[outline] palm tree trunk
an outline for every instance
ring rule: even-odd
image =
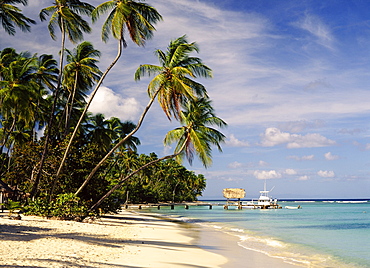
[[[59,95],[61,89],[61,85],[63,70],[64,49],[65,45],[65,33],[64,24],[62,20],[61,27],[62,37],[60,57],[59,68],[59,73],[56,90],[55,89],[54,95],[54,99],[47,127],[47,134],[45,137],[43,152],[39,164],[39,168],[37,172],[36,179],[31,191],[31,196],[29,197],[33,198],[37,193],[38,187],[40,180],[42,171],[44,164],[48,151],[48,147],[50,140],[52,132],[52,126],[57,103]]]
[[[141,126],[144,119],[152,104],[160,90],[159,88],[152,97],[143,112],[140,118],[136,127],[126,136],[113,147],[105,156],[95,167],[88,176],[84,182],[76,192],[75,195],[78,195],[86,185],[91,179],[96,172],[101,166],[109,157],[112,153],[118,149],[126,140],[136,133]]]
[[[66,111],[66,120],[65,131],[64,135],[67,136],[69,132],[70,122],[72,114],[74,102],[75,95],[77,87],[78,72],[76,71],[75,77],[75,81],[71,98],[70,103],[71,101],[70,107],[68,111],[67,113]],[[67,105],[68,107],[68,102]]]
[[[123,184],[123,183],[142,170],[158,162],[168,159],[174,158],[180,154],[186,146],[186,142],[185,141],[182,147],[177,153],[170,155],[165,156],[161,158],[154,160],[142,166],[125,177],[123,179],[123,173],[120,178],[119,182],[110,190],[98,201],[87,211],[90,212],[94,210],[107,198],[116,190],[120,188]]]
[[[118,52],[116,57],[109,66],[103,74],[97,84],[94,90],[91,95],[89,102],[87,103],[83,112],[81,115],[79,120],[75,127],[64,154],[64,155],[54,179],[52,191],[53,193],[54,186],[60,174],[65,162],[74,138],[75,137],[77,132],[92,101],[102,83],[106,76],[116,63],[119,59],[122,53],[122,40],[118,40]]]
[[[3,142],[0,148],[0,152],[1,154],[10,136],[12,131],[14,130],[16,122],[16,116],[14,116],[12,124],[9,130],[10,131],[6,131],[5,129],[4,127],[4,132],[5,130],[6,132],[5,138],[4,136]]]

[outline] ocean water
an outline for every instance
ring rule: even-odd
[[[266,210],[254,209],[244,209],[240,210],[232,208],[226,210],[221,206],[213,206],[211,210],[206,206],[192,206],[188,209],[176,206],[173,210],[168,207],[163,207],[159,210],[151,208],[150,212],[155,212],[167,217],[176,218],[183,221],[201,225],[207,228],[211,228],[239,237],[238,246],[260,252],[270,256],[284,259],[286,262],[311,267],[360,268],[370,267],[370,201],[333,201],[294,201],[278,202],[283,209],[270,209]],[[303,209],[285,209],[284,206],[299,206]]]

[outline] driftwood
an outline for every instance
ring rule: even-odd
[[[228,199],[237,199],[244,198],[246,193],[245,194],[245,190],[240,188],[227,188],[223,189],[223,196]]]

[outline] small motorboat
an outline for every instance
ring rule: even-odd
[[[297,206],[285,206],[286,209],[299,209],[303,208],[299,205]]]

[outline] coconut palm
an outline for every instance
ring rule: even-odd
[[[21,4],[25,6],[28,4],[28,0],[0,0],[0,22],[4,30],[10,35],[15,35],[16,31],[15,26],[19,27],[23,31],[30,31],[30,24],[35,24],[36,22],[30,18],[27,17],[20,12],[23,11],[13,4]]]
[[[83,33],[88,33],[92,31],[88,23],[83,19],[81,15],[90,15],[94,7],[88,3],[77,0],[55,0],[52,6],[42,9],[39,15],[42,21],[46,20],[47,16],[50,16],[48,27],[52,39],[56,40],[55,27],[59,27],[61,34],[61,50],[59,64],[59,74],[57,84],[54,93],[54,99],[50,114],[48,125],[48,129],[46,134],[44,148],[40,162],[40,167],[36,177],[38,180],[40,177],[42,168],[47,154],[49,142],[51,135],[53,120],[57,104],[62,78],[65,43],[66,34],[72,43],[75,43],[83,38]]]
[[[166,135],[164,143],[168,146],[175,141],[178,143],[174,152],[179,153],[176,158],[180,163],[185,156],[191,165],[195,153],[198,157],[206,168],[212,164],[211,151],[212,153],[212,145],[216,146],[221,151],[220,143],[224,142],[225,136],[216,129],[209,127],[212,126],[216,126],[221,128],[227,125],[224,121],[216,116],[210,100],[207,98],[201,98],[195,101],[187,103],[185,109],[181,114],[180,122],[184,125],[171,131]],[[186,150],[182,150],[185,146]]]
[[[136,125],[133,122],[129,121],[121,122],[118,118],[114,117],[113,117],[107,121],[109,121],[109,128],[113,130],[116,134],[114,143],[116,144],[117,143],[131,133],[133,129],[135,129]],[[122,146],[124,150],[137,151],[137,145],[141,144],[139,139],[137,137],[131,136],[130,137],[130,138],[125,140],[125,141],[122,145]]]
[[[38,57],[36,62],[35,71],[32,75],[33,79],[36,81],[39,86],[39,94],[42,96],[47,96],[49,92],[54,90],[57,82],[58,76],[59,71],[57,65],[57,61],[50,55],[43,54]],[[47,121],[47,112],[49,109],[51,104],[49,99],[40,98],[38,101],[37,106],[36,120],[35,120],[33,128],[34,134],[33,132],[34,140],[36,139],[36,126],[37,124],[39,129],[45,125]]]
[[[213,145],[217,147],[222,152],[220,143],[224,142],[225,137],[221,132],[211,126],[217,126],[221,128],[227,125],[224,121],[216,116],[210,100],[206,98],[202,98],[193,102],[189,102],[182,113],[180,122],[184,125],[171,131],[166,136],[164,140],[164,144],[169,145],[176,141],[177,143],[173,154],[162,157],[149,162],[126,176],[122,175],[118,183],[110,190],[97,202],[88,211],[93,211],[108,197],[116,190],[121,187],[123,183],[139,172],[156,163],[167,159],[176,158],[181,163],[185,155],[191,164],[195,153],[206,168],[212,163],[211,154]]]
[[[87,137],[89,141],[94,143],[99,144],[99,148],[104,152],[108,151],[110,148],[115,134],[113,130],[109,129],[109,121],[104,119],[104,115],[103,115],[99,113],[89,118],[89,123],[84,127],[88,129]]]
[[[171,41],[167,49],[167,54],[157,49],[156,53],[162,66],[148,65],[141,65],[137,70],[135,74],[135,79],[140,80],[143,75],[148,74],[148,75],[157,74],[149,84],[148,89],[148,93],[150,97],[150,101],[145,108],[135,128],[125,137],[118,142],[111,150],[97,165],[91,172],[85,181],[76,193],[77,195],[93,176],[99,168],[108,158],[113,152],[135,133],[141,126],[145,117],[157,95],[163,109],[168,116],[172,113],[178,118],[180,106],[188,100],[194,100],[198,97],[207,96],[205,87],[190,78],[203,77],[211,77],[211,69],[202,63],[200,58],[188,56],[190,53],[198,50],[196,43],[187,43],[186,37],[183,36],[173,41]]]
[[[58,177],[66,159],[72,142],[85,115],[99,88],[106,76],[119,59],[122,53],[122,48],[127,45],[124,34],[127,32],[131,40],[136,44],[140,46],[144,45],[146,41],[152,37],[155,30],[154,24],[161,20],[162,18],[155,8],[141,1],[125,0],[112,0],[101,4],[95,8],[92,14],[93,22],[97,21],[102,14],[111,11],[103,25],[102,32],[102,39],[106,42],[110,34],[112,34],[114,38],[118,40],[118,48],[117,55],[115,58],[102,75],[95,87],[94,91],[91,93],[90,98],[72,134],[59,168],[56,177]]]
[[[69,91],[69,95],[65,110],[66,116],[66,122],[65,124],[66,134],[68,134],[70,122],[75,100],[79,101],[80,103],[84,103],[87,91],[93,87],[94,82],[98,81],[101,75],[101,72],[96,64],[99,61],[95,58],[101,56],[100,51],[96,50],[90,42],[84,41],[76,47],[73,51],[66,49],[67,57],[66,59],[68,63],[64,68],[63,85]]]
[[[35,118],[37,107],[37,103],[40,98],[42,98],[38,89],[38,85],[33,78],[33,74],[36,66],[36,56],[31,57],[24,53],[16,56],[8,65],[1,68],[2,78],[0,82],[0,113],[4,120],[8,122],[8,129],[4,130],[5,134],[2,142],[0,146],[0,153],[7,142],[10,134],[15,130],[17,124],[21,123],[22,126],[27,127],[31,126]]]
[[[158,91],[158,100],[163,110],[169,119],[173,115],[176,119],[179,116],[182,104],[200,97],[208,96],[205,87],[201,84],[193,80],[193,78],[201,77],[206,78],[212,77],[212,72],[210,68],[202,63],[201,58],[189,56],[189,53],[199,51],[198,47],[196,43],[188,43],[186,36],[183,36],[170,42],[166,52],[159,49],[155,51],[160,64],[159,66],[150,64],[142,65],[138,68],[135,74],[135,79],[140,80],[143,75],[156,75],[149,84],[148,91],[149,96],[154,96]]]

